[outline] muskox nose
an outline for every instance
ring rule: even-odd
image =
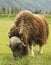
[[[14,55],[13,53],[13,57],[21,57],[21,55]]]
[[[17,55],[13,54],[14,57],[17,57]]]

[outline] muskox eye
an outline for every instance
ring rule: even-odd
[[[21,50],[21,48],[19,47],[15,47],[14,51],[15,50]]]

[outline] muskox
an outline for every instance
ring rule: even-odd
[[[38,52],[41,54],[43,53],[43,46],[46,42],[48,38],[48,34],[49,34],[48,24],[44,16],[41,15],[34,14],[31,11],[28,11],[28,10],[23,10],[23,11],[21,11],[20,13],[17,14],[15,21],[13,23],[11,26],[9,30],[8,35],[10,40],[11,39],[16,36],[18,38],[18,41],[15,41],[16,42],[16,44],[15,43],[13,43],[14,45],[13,48],[16,48],[17,53],[13,55],[17,57],[18,56],[26,55],[28,53],[28,45],[30,49],[30,53],[31,55],[34,56],[33,47],[35,44],[38,44],[39,45],[39,51]],[[11,43],[10,43],[12,47],[12,40]],[[21,52],[21,49],[22,49],[22,52]],[[20,48],[20,46],[22,47]],[[19,40],[21,40],[19,41]],[[22,41],[20,42],[20,41]],[[19,42],[19,44],[18,43]],[[15,46],[15,45],[17,45]],[[13,51],[13,49],[12,50]],[[15,51],[15,49],[14,50]],[[19,53],[18,52],[19,51]],[[11,47],[10,47],[11,48]],[[20,49],[19,48],[20,48]],[[13,52],[14,53],[14,52]],[[20,53],[20,54],[19,54]]]

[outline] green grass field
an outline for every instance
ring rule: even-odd
[[[47,22],[48,20],[49,28],[49,37],[47,41],[47,43],[48,44],[44,45],[44,53],[41,55],[38,54],[38,46],[35,46],[34,48],[35,56],[34,57],[26,56],[21,58],[17,58],[16,61],[12,55],[12,53],[10,49],[7,45],[8,43],[9,45],[9,40],[7,34],[9,27],[14,20],[15,16],[16,15],[10,16],[6,16],[8,15],[4,16],[4,14],[2,17],[0,14],[0,65],[51,65],[51,15],[46,16]]]

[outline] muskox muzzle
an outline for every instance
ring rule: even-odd
[[[14,58],[15,57],[18,57],[19,55],[19,57],[26,54],[24,52],[26,48],[26,46],[18,37],[14,36],[15,37],[12,37],[9,39],[10,43],[9,47],[10,47],[13,53]]]

